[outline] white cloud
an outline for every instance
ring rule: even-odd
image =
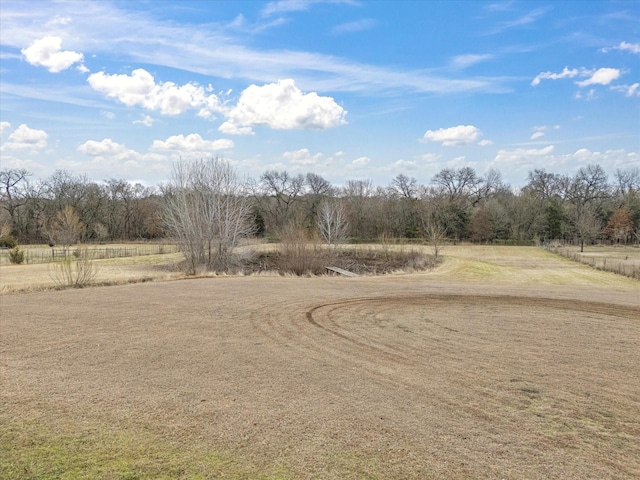
[[[135,124],[140,124],[144,125],[148,127],[151,127],[156,120],[154,119],[148,115],[144,115],[142,119],[133,121],[132,123]]]
[[[354,0],[279,0],[268,2],[262,11],[262,16],[269,16],[274,14],[287,13],[299,11],[306,11],[315,3],[319,3],[326,2],[338,4],[343,3],[354,3]]]
[[[600,68],[596,70],[583,68],[579,69],[569,69],[565,67],[562,72],[558,73],[550,72],[542,72],[535,77],[531,83],[532,86],[536,86],[540,84],[543,79],[555,80],[567,78],[573,78],[578,77],[585,78],[585,80],[577,81],[576,84],[580,87],[585,87],[591,85],[607,85],[621,76],[621,72],[619,69],[611,68]]]
[[[577,86],[583,87],[591,85],[607,85],[620,77],[621,73],[619,69],[611,68],[601,68],[592,73],[593,74],[589,78],[583,81],[576,82]]]
[[[128,150],[123,144],[119,144],[108,138],[106,138],[99,142],[92,140],[90,140],[77,147],[77,151],[94,156],[99,156],[106,155],[110,156],[120,154]]]
[[[312,155],[307,148],[304,148],[299,150],[287,152],[283,153],[283,158],[293,164],[298,165],[313,165],[317,163],[319,159],[323,156],[322,153],[317,153]]]
[[[493,144],[493,141],[486,139],[484,139],[478,142],[479,147],[480,146],[488,146]]]
[[[26,15],[20,2],[2,2],[2,40],[7,46],[21,48],[45,32],[60,30],[47,27],[46,23],[56,16],[73,18],[73,24],[65,27],[71,42],[101,57],[120,58],[127,62],[173,68],[219,78],[243,78],[254,84],[269,83],[279,78],[295,78],[298,86],[306,91],[348,91],[389,92],[399,89],[421,92],[449,93],[460,92],[502,92],[511,91],[512,76],[454,78],[443,70],[440,75],[430,70],[376,65],[371,63],[360,63],[344,56],[318,53],[290,48],[270,48],[257,45],[245,31],[230,27],[230,23],[210,22],[199,24],[168,21],[144,11],[134,11],[113,2],[87,2],[79,10],[74,2],[41,2]],[[268,8],[271,12],[309,8],[308,2],[271,2]]]
[[[479,139],[482,135],[481,131],[476,127],[471,125],[459,125],[459,126],[447,128],[442,128],[436,131],[428,130],[425,133],[422,140],[425,141],[441,142],[443,146],[457,146],[472,143]]]
[[[243,133],[251,133],[250,127],[257,125],[264,125],[274,129],[325,129],[345,124],[345,116],[347,112],[330,97],[323,97],[314,92],[304,94],[298,89],[292,79],[287,79],[262,86],[252,85],[242,92],[238,104],[225,114],[228,121],[220,127],[220,131],[231,133],[235,129]]]
[[[453,57],[450,63],[455,68],[466,68],[475,64],[492,59],[494,56],[491,54],[467,54],[463,55],[460,55]]]
[[[111,112],[103,110],[100,113],[100,115],[107,119],[111,120],[115,119],[116,115],[112,112]]]
[[[576,77],[580,73],[578,69],[569,69],[566,66],[561,73],[543,72],[537,75],[531,83],[532,86],[536,86],[539,85],[542,79],[549,79],[553,80],[567,78],[571,78]]]
[[[371,160],[369,157],[363,156],[352,161],[350,165],[353,167],[363,167],[369,164]]]
[[[46,147],[48,135],[45,131],[36,129],[30,129],[26,124],[22,124],[8,136],[8,141],[3,144],[1,150],[40,150]]]
[[[530,139],[533,140],[543,137],[546,134],[542,131],[536,131],[531,135]]]
[[[613,47],[607,48],[603,48],[602,51],[606,53],[611,50],[627,51],[634,54],[640,54],[640,43],[631,43],[623,41],[618,45]]]
[[[6,121],[2,121],[1,123],[0,121],[0,135],[5,134],[3,133],[11,128],[11,124],[10,123]]]
[[[411,161],[403,160],[401,159],[391,164],[392,168],[393,169],[397,169],[414,170],[418,168],[418,165],[416,161]]]
[[[429,154],[424,154],[422,155],[422,159],[428,163],[432,163],[436,161],[440,158],[440,155],[431,153],[427,153]]]
[[[378,24],[377,20],[367,18],[355,21],[343,23],[336,26],[331,29],[332,33],[338,35],[342,34],[355,33],[361,31],[368,30],[374,28]]]
[[[217,129],[222,133],[233,135],[255,135],[255,134],[250,126],[238,126],[230,122],[225,122]]]
[[[516,163],[520,163],[524,160],[529,160],[533,158],[537,158],[550,155],[554,149],[554,145],[550,145],[543,148],[537,149],[526,149],[520,148],[512,150],[502,149],[498,151],[494,161],[498,163],[508,164],[511,162]]]
[[[631,85],[626,85],[612,86],[611,89],[615,91],[619,91],[624,93],[628,97],[640,96],[640,83],[635,83]]]
[[[167,150],[185,152],[205,152],[223,150],[229,149],[234,147],[234,142],[227,139],[220,139],[212,141],[204,140],[199,134],[179,135],[171,136],[164,141],[158,140],[154,140],[151,150]]]
[[[221,110],[220,102],[214,93],[207,94],[204,87],[193,83],[189,83],[179,86],[172,82],[164,82],[156,83],[153,76],[144,69],[134,69],[131,75],[121,74],[110,75],[100,72],[88,76],[88,82],[93,89],[119,101],[128,106],[141,106],[149,110],[159,110],[162,114],[171,115],[177,115],[193,108],[200,108],[199,115],[205,117],[215,111]]]
[[[58,73],[71,67],[73,64],[82,62],[84,58],[83,54],[78,52],[61,50],[62,40],[60,37],[49,36],[32,42],[30,46],[20,51],[28,63],[35,66],[43,66],[53,73]]]

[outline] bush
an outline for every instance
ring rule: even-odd
[[[320,274],[326,272],[326,267],[331,265],[334,256],[332,251],[323,247],[317,239],[308,237],[307,233],[303,230],[292,230],[283,234],[281,248],[276,257],[278,266],[277,269],[282,273],[292,273],[299,276],[306,275]]]
[[[24,251],[19,248],[19,246],[15,246],[15,248],[12,248],[9,252],[9,260],[11,264],[21,264],[23,263],[25,258]]]
[[[82,288],[91,284],[94,280],[97,274],[95,263],[88,259],[86,252],[80,252],[78,256],[80,260],[73,260],[68,256],[61,261],[56,263],[50,271],[50,275],[58,288]]]
[[[17,240],[13,237],[9,235],[10,236],[4,236],[0,237],[0,248],[10,248],[12,249],[17,247]]]

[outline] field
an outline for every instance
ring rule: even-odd
[[[450,247],[444,248],[445,262],[437,269],[423,273],[380,276],[299,278],[278,276],[217,277],[1,295],[0,471],[8,478],[232,478],[335,479],[444,478],[565,479],[640,478],[640,283],[636,280],[597,270],[534,247]],[[149,256],[147,263],[128,266],[106,259],[101,270],[113,268],[132,280],[161,272]],[[14,283],[42,265],[1,269],[4,292],[20,290]]]
[[[640,248],[636,245],[630,246],[622,245],[612,246],[597,245],[584,247],[584,252],[580,252],[579,247],[560,246],[550,248],[553,252],[562,255],[575,261],[583,263],[595,268],[616,273],[640,280]]]

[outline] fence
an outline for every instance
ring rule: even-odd
[[[75,246],[68,249],[39,247],[22,247],[25,256],[23,262],[27,264],[48,263],[62,260],[66,258],[86,258],[94,260],[151,255],[175,253],[179,251],[177,245],[165,244],[150,244],[148,245],[134,245],[107,247],[80,246]],[[0,264],[9,264],[8,249],[2,249],[0,252]]]
[[[640,280],[640,259],[629,258],[629,256],[623,259],[612,256],[601,255],[595,256],[588,253],[583,253],[572,250],[566,247],[548,247],[548,250],[574,261],[588,265],[596,269],[611,272]]]

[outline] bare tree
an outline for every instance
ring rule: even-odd
[[[57,244],[62,245],[66,253],[71,245],[76,244],[86,230],[86,226],[83,224],[74,208],[70,206],[66,206],[62,210],[58,211],[54,217],[45,228],[45,232],[51,244]]]
[[[0,171],[0,203],[5,210],[9,213],[13,233],[17,235],[17,210],[27,201],[27,195],[25,195],[25,187],[30,173],[25,169],[8,169]]]
[[[601,232],[603,227],[602,223],[592,208],[588,205],[576,210],[574,225],[581,247],[580,251],[583,252],[585,242],[593,242]]]
[[[636,191],[640,190],[640,168],[634,167],[635,168],[623,169],[617,169],[614,175],[616,184],[615,187],[618,194],[625,195],[632,190]]]
[[[441,252],[444,243],[446,239],[446,228],[436,219],[432,217],[429,217],[423,221],[423,226],[422,224],[423,233],[428,244],[432,246],[434,252],[434,256],[437,260]]]
[[[349,227],[347,219],[346,210],[343,203],[339,200],[324,199],[320,205],[318,216],[318,228],[321,235],[328,244],[336,246],[346,238]]]
[[[241,238],[250,235],[253,229],[251,210],[247,197],[242,190],[243,186],[236,172],[227,161],[217,158],[192,162],[180,161],[174,165],[170,183],[166,188],[166,202],[163,218],[168,229],[175,237],[179,243],[187,261],[189,273],[195,274],[200,267],[226,270],[230,268],[234,249]]]
[[[263,173],[260,179],[260,189],[256,197],[273,228],[277,233],[282,233],[293,221],[295,212],[294,207],[304,192],[305,182],[305,177],[301,174],[293,176],[286,171],[280,171],[270,170]]]

